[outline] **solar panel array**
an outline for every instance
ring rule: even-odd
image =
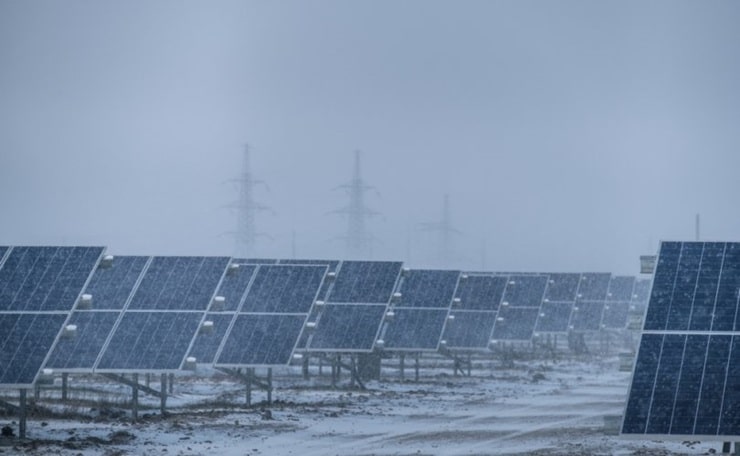
[[[336,278],[328,291],[327,301],[317,316],[315,332],[307,340],[307,350],[326,352],[367,352],[372,351],[401,271],[402,262],[345,261],[340,264]]]
[[[382,336],[385,349],[392,351],[434,351],[438,350],[444,327],[447,320],[460,275],[460,271],[430,270],[405,270],[398,289],[401,296],[394,304],[392,309],[394,317],[385,324]]]
[[[564,333],[568,331],[571,313],[576,301],[581,277],[581,273],[557,273],[553,274],[549,274],[547,289],[542,304],[536,328],[537,333]]]
[[[740,435],[740,313],[738,307],[740,284],[740,243],[664,242],[661,246],[655,271],[652,289],[623,421],[622,433],[641,436],[656,435],[683,438],[687,436],[730,439]]]
[[[0,257],[4,257],[0,270],[0,386],[27,388],[33,385],[68,317],[103,253],[103,247],[5,247]]]
[[[537,319],[540,313],[540,308],[548,282],[548,275],[513,275],[508,277],[502,301],[491,336],[492,340],[508,340],[529,341],[533,335]]]
[[[602,319],[611,276],[609,273],[585,273],[581,275],[576,302],[572,311],[569,327],[575,331],[597,331],[601,329]]]
[[[609,286],[604,308],[602,319],[602,328],[619,330],[624,329],[627,325],[636,281],[634,276],[612,276]]]

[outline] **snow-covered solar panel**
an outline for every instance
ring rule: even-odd
[[[442,338],[445,342],[445,348],[467,350],[473,349],[478,350],[487,349],[495,322],[508,281],[508,276],[473,273],[462,273],[459,282],[450,314],[449,320],[445,326]]]
[[[603,313],[602,320],[602,328],[618,330],[625,329],[627,326],[633,293],[635,285],[635,276],[613,276],[610,282]]]
[[[513,275],[508,277],[507,283],[490,339],[499,340],[507,340],[526,341],[530,340],[533,334],[548,281],[548,275]]]
[[[653,436],[723,440],[730,441],[740,434],[740,318],[738,310],[738,291],[740,287],[740,243],[702,242],[663,242],[658,256],[647,313],[625,411],[621,433],[646,438]]]
[[[387,305],[371,304],[325,304],[317,320],[313,335],[310,337],[307,349],[311,351],[330,352],[370,352],[373,348],[382,322],[387,309]]]
[[[537,333],[566,333],[569,328],[570,319],[577,296],[581,277],[581,273],[550,273],[547,286],[535,328]]]
[[[468,310],[455,312],[451,315],[455,317],[446,323],[442,339],[445,343],[446,347],[450,349],[469,350],[482,350],[488,348],[490,341],[490,336],[496,319],[497,313],[488,311],[472,311]]]
[[[611,273],[583,273],[580,280],[576,303],[573,308],[569,325],[569,329],[580,332],[597,331],[603,329],[602,322],[611,277]]]
[[[402,262],[360,261],[343,261],[333,285],[329,293],[328,302],[339,303],[384,304],[388,303],[395,288],[402,266]]]

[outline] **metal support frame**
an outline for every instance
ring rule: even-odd
[[[242,369],[223,368],[217,368],[218,370],[239,380],[245,384],[246,388],[245,395],[246,395],[245,399],[247,407],[251,407],[252,403],[252,396],[253,386],[256,386],[261,389],[266,391],[267,397],[267,404],[272,405],[273,379],[272,368],[267,368],[267,376],[263,379],[257,376],[255,372],[255,368],[246,368],[245,373],[240,370]]]
[[[341,354],[336,354],[331,357],[326,354],[319,354],[319,360],[326,359],[331,367],[331,384],[332,388],[336,388],[341,376],[341,370],[344,369],[350,373],[350,384],[352,388],[357,387],[362,390],[367,389],[359,374],[357,367],[357,360],[355,355],[350,354],[350,363],[343,362]]]
[[[139,401],[138,403],[139,391],[150,395],[160,399],[160,411],[163,415],[166,414],[167,388],[167,374],[161,374],[161,390],[159,391],[139,382],[139,374],[132,374],[132,378],[129,379],[122,375],[112,374],[105,373],[101,375],[114,381],[132,387],[132,418],[135,422],[138,418]]]
[[[62,400],[65,401],[68,399],[68,392],[69,374],[67,373],[62,373]]]
[[[464,376],[471,376],[472,364],[471,360],[471,356],[468,352],[466,359],[462,359],[462,358],[449,351],[447,350],[439,352],[444,356],[452,360],[453,360],[453,375],[458,377],[458,372]],[[467,374],[464,368],[466,367],[467,369]]]
[[[24,439],[26,438],[27,430],[27,390],[21,388],[19,396],[19,438]]]

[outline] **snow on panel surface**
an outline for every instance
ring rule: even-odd
[[[253,282],[249,289],[241,312],[258,313],[308,313],[318,293],[327,270],[327,266],[315,265],[317,266],[261,265],[258,270]]]
[[[568,331],[569,323],[574,304],[573,302],[543,302],[540,310],[540,314],[537,320],[536,329],[537,332],[552,333],[564,333]]]
[[[76,325],[76,332],[74,336],[60,338],[52,353],[50,358],[45,367],[61,370],[72,369],[87,369],[92,370],[99,355],[107,339],[120,315],[120,311],[77,311],[72,314],[68,324]]]
[[[445,328],[442,339],[446,341],[447,348],[454,349],[486,349],[489,344],[497,313],[486,311],[456,311],[451,315],[454,315],[454,320],[449,321]]]
[[[94,272],[89,284],[85,289],[85,293],[93,296],[92,310],[108,310],[123,309],[132,292],[149,258],[142,256],[116,256],[110,265],[103,267],[99,266]]]
[[[210,330],[205,330],[199,329],[188,356],[195,357],[197,363],[201,363],[210,364],[214,362],[219,349],[236,314],[235,312],[227,312],[223,313],[211,313],[207,314],[204,321],[209,321],[213,324]]]
[[[552,302],[575,302],[581,275],[580,273],[553,273],[549,275],[547,290],[545,294],[545,300]]]
[[[248,287],[255,271],[258,265],[251,265],[239,264],[239,267],[235,269],[228,269],[221,282],[216,295],[225,298],[222,309],[213,309],[220,311],[229,311],[233,312],[237,311],[246,293]],[[235,260],[233,264],[238,264]]]
[[[458,287],[456,297],[461,300],[460,304],[457,308],[464,310],[497,311],[500,305],[508,279],[506,276],[478,275],[467,274],[465,278],[461,277]]]
[[[511,307],[540,307],[548,281],[548,275],[512,275],[507,282],[502,302]]]
[[[498,313],[491,338],[497,340],[506,340],[529,341],[533,335],[535,326],[536,320],[540,311],[539,307],[518,307],[509,306],[502,307]]]

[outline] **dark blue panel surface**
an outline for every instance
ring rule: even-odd
[[[437,350],[448,313],[448,309],[396,308],[394,312],[394,319],[387,323],[383,338],[386,349],[429,350]]]
[[[146,312],[125,312],[97,366],[97,370],[127,370],[144,371],[175,370],[181,367],[190,344],[196,334],[203,314],[199,312],[163,312],[150,311]]]
[[[489,344],[497,313],[484,311],[455,311],[453,320],[447,322],[442,339],[446,341],[446,346],[451,349],[486,349]]]
[[[571,315],[570,328],[576,331],[596,331],[601,329],[601,323],[605,304],[603,301],[599,302],[584,302],[578,301],[574,307]]]
[[[636,362],[623,423],[622,433],[629,434],[644,434],[646,430],[652,398],[664,335],[644,334],[641,339],[639,350]]]
[[[314,266],[306,265],[301,266],[279,265],[261,265],[249,290],[241,312],[278,313],[308,313],[315,300],[323,279],[327,270],[326,266],[318,265]]]
[[[668,315],[673,293],[681,250],[681,243],[673,242],[662,242],[654,274],[650,303],[647,310],[644,327],[645,330],[665,330],[667,327]]]
[[[549,278],[547,288],[545,295],[545,300],[552,302],[575,302],[578,288],[580,282],[581,274],[577,273],[555,273],[549,275]]]
[[[740,331],[738,305],[738,297],[740,286],[740,243],[727,243],[725,247],[724,256],[716,300],[712,328],[713,331]]]
[[[560,333],[567,332],[573,306],[573,302],[543,302],[541,307],[539,316],[536,327],[536,332]]]
[[[67,314],[31,314],[8,313],[0,315],[0,385],[32,385],[42,366],[44,361],[67,317]]]
[[[740,435],[740,336],[734,336],[733,338],[726,380],[724,397],[720,419],[719,435],[731,435],[735,436]]]
[[[690,435],[694,433],[695,420],[706,357],[706,353],[709,337],[705,335],[687,335],[676,396],[670,433],[678,435]]]
[[[493,330],[492,339],[499,340],[509,340],[526,341],[530,340],[533,334],[537,318],[540,311],[539,307],[516,307],[508,306],[503,307],[499,310]]]
[[[206,326],[201,326],[195,339],[192,347],[188,355],[190,357],[195,357],[197,363],[202,363],[209,364],[214,362],[220,346],[235,315],[234,313],[210,313],[206,315],[205,321],[213,322],[212,329],[208,330],[202,329]]]
[[[461,277],[458,287],[456,297],[460,299],[462,303],[456,308],[464,310],[498,311],[508,279],[504,276],[476,275],[467,275],[467,277]]]
[[[216,294],[225,298],[222,309],[212,309],[218,311],[237,311],[245,295],[254,273],[258,265],[252,265],[240,264],[237,268],[233,269],[229,268],[223,278]]]
[[[278,259],[260,258],[235,258],[234,263],[238,264],[261,265],[266,265],[277,264],[279,260]]]
[[[507,304],[512,307],[535,307],[539,308],[543,299],[548,280],[548,276],[544,275],[511,275],[506,286],[502,302]]]
[[[368,351],[372,349],[386,310],[386,306],[378,305],[333,305],[327,304],[322,312],[309,346],[309,350],[331,350],[335,351],[348,350],[359,350]]]
[[[154,257],[141,282],[130,304],[128,309],[157,310],[206,310],[230,261],[228,257]]]
[[[401,270],[402,262],[343,261],[341,265],[334,284],[327,301],[337,303],[388,303],[395,288]]]
[[[239,314],[227,338],[215,364],[234,366],[284,365],[290,362],[293,350],[303,327],[306,317],[302,315],[281,315],[277,314],[267,315]]]
[[[428,307],[445,308],[449,307],[454,295],[460,271],[432,270],[409,270],[404,276],[400,291],[403,295],[397,305],[398,307]]]
[[[72,337],[61,337],[53,351],[45,367],[62,370],[67,369],[92,369],[104,345],[120,314],[116,311],[74,311],[68,323],[77,326],[76,334]]]
[[[132,256],[116,256],[110,266],[98,266],[84,292],[92,295],[93,299],[92,309],[99,310],[118,310],[123,309],[135,286],[148,260],[148,257]]]
[[[103,247],[14,247],[0,270],[0,310],[17,311],[67,311],[71,310],[100,258],[103,251]]]
[[[328,268],[328,272],[332,272],[336,273],[340,263],[338,260],[294,259],[286,259],[280,260],[279,264],[298,265],[304,264],[307,265],[326,265]],[[318,296],[318,300],[326,300],[328,290],[333,281],[328,280],[324,280]]]
[[[9,249],[9,247],[7,246],[0,246],[0,262],[2,262],[2,259],[5,254]]]
[[[660,380],[655,383],[646,433],[651,434],[669,434],[671,421],[682,362],[682,357],[686,340],[686,335],[665,335],[658,364],[657,377]]]
[[[710,336],[701,390],[699,396],[695,429],[695,434],[717,435],[718,431],[720,413],[728,364],[731,341],[731,336],[714,336]]]

